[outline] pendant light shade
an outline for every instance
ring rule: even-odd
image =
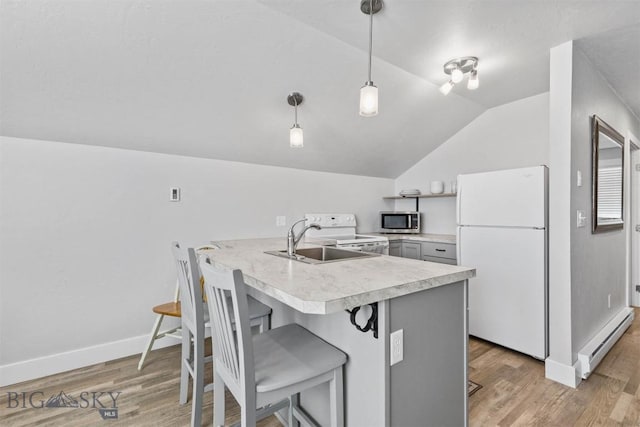
[[[303,131],[301,127],[297,124],[293,124],[295,125],[290,128],[290,146],[293,148],[299,148],[303,147],[304,138],[303,137]]]
[[[447,95],[451,91],[454,86],[454,84],[452,80],[449,80],[449,81],[443,84],[439,89],[442,94]]]
[[[479,83],[477,70],[473,70],[470,75],[468,82],[467,87],[470,90],[474,90],[478,88],[479,87]]]
[[[370,117],[378,115],[378,89],[373,83],[371,76],[372,48],[372,39],[373,15],[381,10],[383,5],[382,0],[362,0],[360,7],[362,12],[370,16],[369,35],[369,52],[368,75],[368,79],[360,90],[359,114],[364,117]]]
[[[294,106],[294,123],[289,132],[290,147],[295,148],[301,148],[304,146],[304,142],[303,129],[299,125],[297,121],[297,110],[298,106],[302,103],[304,98],[299,92],[294,92],[287,96],[287,101],[289,105]]]
[[[369,117],[374,116],[378,114],[378,88],[371,82],[367,82],[360,90],[360,115],[364,117]]]
[[[451,72],[451,79],[454,83],[458,83],[462,81],[464,77],[464,75],[461,69],[459,68],[454,68]]]

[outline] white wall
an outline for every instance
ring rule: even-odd
[[[395,180],[395,195],[403,189],[419,188],[423,194],[429,194],[429,183],[434,180],[445,181],[445,191],[450,191],[450,182],[455,180],[458,174],[523,167],[548,164],[549,136],[549,93],[538,95],[489,109],[404,173]],[[442,199],[420,199],[420,206],[424,221],[423,232],[455,234],[455,198]],[[397,200],[396,205],[397,210],[415,210],[415,201],[411,200]]]
[[[550,313],[550,355],[546,362],[546,376],[561,383],[575,387],[580,381],[576,364],[578,351],[626,306],[628,292],[626,267],[627,247],[625,229],[595,234],[591,232],[591,175],[592,160],[591,117],[596,114],[624,135],[639,132],[640,121],[628,108],[579,48],[580,42],[568,42],[551,50],[551,130],[550,254]],[[576,228],[576,210],[583,210],[587,217],[587,227]],[[582,173],[583,185],[578,187],[576,181],[577,171]],[[629,149],[625,146],[625,168],[629,166],[628,157]],[[627,218],[624,229],[630,225]]]
[[[591,188],[588,184],[581,187],[571,186],[571,211],[584,210],[588,217],[588,227],[581,228],[571,227],[572,324],[573,357],[575,361],[578,351],[613,317],[627,304],[628,291],[626,277],[626,229],[630,224],[627,218],[624,229],[595,234],[591,233]],[[580,43],[576,40],[573,53],[571,145],[572,176],[581,170],[585,184],[592,182],[591,168],[592,154],[591,129],[591,116],[596,114],[624,136],[630,131],[637,134],[640,129],[640,121],[632,113],[580,49]],[[629,156],[628,146],[625,150],[625,161]],[[609,294],[611,298],[611,307],[607,306]],[[628,168],[628,160],[624,164]]]
[[[573,387],[577,385],[578,380],[573,364],[571,333],[571,227],[573,223],[570,204],[571,196],[571,108],[572,90],[571,86],[573,43],[568,42],[550,50],[550,125],[549,224],[549,356],[545,362],[546,377]]]
[[[355,212],[362,229],[374,229],[378,211],[392,207],[381,198],[393,191],[393,180],[327,173],[54,142],[0,137],[0,343],[0,385],[10,383],[125,355],[140,352],[153,321],[152,306],[171,299],[175,284],[175,275],[169,248],[172,239],[193,246],[217,239],[282,236],[284,246],[286,227],[275,228],[275,215],[286,215],[288,225],[307,212]],[[182,187],[182,202],[174,203],[168,201],[170,186]]]

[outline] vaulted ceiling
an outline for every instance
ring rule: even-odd
[[[359,11],[360,0],[197,0],[95,0],[88,2],[60,0],[3,0],[0,4],[0,133],[4,135],[121,148],[371,176],[396,177],[490,107],[548,91],[549,49],[564,42],[640,23],[640,1],[420,1],[386,0],[383,10],[374,17],[373,80],[380,90],[380,114],[373,119],[358,116],[358,92],[367,76],[368,16]],[[445,97],[437,89],[446,79],[441,66],[450,58],[468,55],[479,56],[480,89],[470,92],[461,84]],[[299,109],[299,121],[305,132],[305,148],[292,150],[288,143],[288,130],[293,121],[293,109],[285,100],[291,91],[299,91],[306,97]],[[622,52],[636,41],[620,37],[604,49]]]

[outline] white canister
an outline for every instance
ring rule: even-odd
[[[430,190],[432,194],[440,194],[444,192],[444,182],[442,181],[432,181],[430,185]]]

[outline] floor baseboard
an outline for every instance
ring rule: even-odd
[[[581,381],[582,380],[579,374],[578,367],[578,362],[573,366],[560,363],[555,361],[548,357],[545,361],[545,377],[552,380],[570,387],[576,388]]]
[[[88,347],[27,360],[0,366],[0,386],[6,386],[71,370],[128,356],[141,353],[146,346],[149,334],[139,336]],[[157,349],[177,344],[178,340],[170,338],[156,341],[153,349]]]

